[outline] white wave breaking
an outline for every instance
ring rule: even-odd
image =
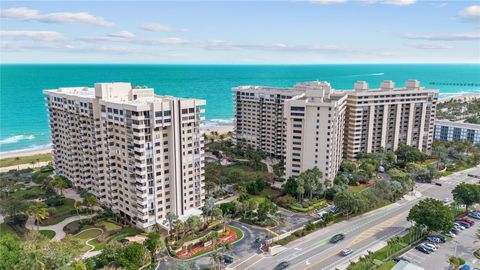
[[[233,118],[230,118],[226,119],[207,119],[205,122],[205,127],[225,126],[227,126],[233,125]]]
[[[16,143],[23,140],[31,140],[35,139],[35,136],[33,135],[17,135],[13,136],[3,139],[0,140],[0,144],[9,144]]]
[[[0,152],[0,155],[10,154],[14,154],[27,152],[43,150],[51,149],[52,147],[52,143],[48,143],[50,144],[38,145],[31,145],[27,148],[18,149],[9,151]]]
[[[345,77],[356,77],[371,76],[382,76],[386,74],[382,72],[378,73],[363,74],[351,75]]]

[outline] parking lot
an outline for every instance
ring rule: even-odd
[[[480,241],[476,234],[477,230],[480,228],[479,224],[480,220],[471,219],[476,222],[473,226],[460,232],[458,235],[445,243],[439,245],[438,250],[429,254],[425,254],[413,248],[401,256],[402,257],[407,259],[411,262],[420,266],[426,269],[449,269],[449,256],[455,256],[460,257],[466,260],[466,263],[470,265],[472,268],[476,267],[480,267],[480,261],[474,257],[473,253],[475,249],[480,247]]]

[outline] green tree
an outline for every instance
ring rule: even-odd
[[[86,197],[85,201],[86,205],[91,209],[95,206],[96,202],[96,197],[94,195],[90,194]]]
[[[429,231],[441,231],[450,229],[453,225],[453,215],[449,207],[444,204],[438,200],[430,198],[428,198],[421,201],[417,204],[411,209],[407,218],[408,221],[414,221],[418,225],[422,225],[426,226]]]
[[[399,146],[395,152],[395,153],[397,157],[397,162],[401,167],[405,167],[407,163],[416,162],[422,162],[426,160],[427,159],[427,155],[416,148],[402,143]]]
[[[366,205],[366,204],[363,198],[357,193],[353,193],[346,191],[344,192],[340,192],[335,195],[334,199],[334,203],[337,207],[339,211],[347,216],[347,218],[348,218],[350,214],[355,214],[361,212],[365,209]]]
[[[62,177],[56,176],[55,176],[52,181],[54,186],[59,190],[61,195],[63,195],[63,190],[68,187],[67,183]]]
[[[452,256],[449,258],[449,262],[453,269],[459,269],[459,268],[461,265],[465,264],[465,260],[464,259],[459,257]]]
[[[74,207],[77,213],[78,216],[79,214],[79,210],[80,210],[82,206],[82,202],[80,201],[75,201],[74,203]]]
[[[20,239],[12,234],[6,233],[0,239],[0,269],[14,269],[15,267],[22,258],[21,257],[22,250],[21,246]]]
[[[166,214],[166,218],[169,224],[169,227],[168,234],[170,234],[173,228],[175,222],[178,218],[178,216],[173,212],[169,212]]]
[[[152,232],[147,235],[147,239],[145,240],[144,244],[148,250],[149,250],[152,255],[153,256],[159,252],[161,252],[165,250],[165,243],[161,240],[159,232]]]
[[[150,263],[150,257],[149,252],[146,247],[141,244],[137,243],[131,243],[122,250],[115,260],[116,263],[121,266],[128,270],[138,270],[140,267]]]
[[[453,196],[454,200],[460,203],[465,204],[466,210],[465,208],[466,212],[470,206],[475,203],[480,203],[480,185],[476,184],[460,183],[462,184],[457,185],[452,191]]]
[[[287,179],[286,183],[282,186],[283,190],[283,192],[292,196],[293,197],[297,196],[297,189],[298,185],[294,178],[291,178],[291,177]]]
[[[27,213],[28,216],[34,217],[37,223],[37,229],[38,231],[39,227],[43,220],[49,217],[49,213],[48,208],[46,204],[42,202],[38,202],[38,203],[33,204],[28,208]]]

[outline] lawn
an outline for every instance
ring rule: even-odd
[[[100,228],[90,228],[85,230],[84,230],[79,233],[75,235],[75,237],[84,240],[86,240],[97,237],[98,236],[102,233]]]
[[[270,188],[265,188],[260,194],[261,196],[266,197],[275,197],[281,194],[281,192]]]
[[[25,199],[31,199],[36,197],[43,196],[45,195],[45,191],[40,187],[36,186],[34,187],[28,188],[24,190],[18,190],[10,195],[14,198]]]
[[[39,232],[43,235],[50,239],[51,239],[56,235],[55,231],[49,230],[40,230]]]
[[[52,156],[49,152],[48,154],[41,154],[29,156],[19,157],[15,157],[0,159],[0,167],[6,167],[18,165],[22,164],[26,164],[40,162],[50,161],[52,160]]]
[[[314,209],[318,209],[317,210],[325,208],[328,204],[324,201],[323,200],[304,208],[306,207],[299,207],[295,205],[290,205],[289,208],[290,209],[294,211],[301,212],[308,212]]]
[[[259,195],[251,195],[250,197],[254,200],[258,202],[258,204],[259,204],[265,201],[266,200],[268,199],[264,197]]]
[[[357,186],[353,186],[349,187],[349,191],[353,193],[356,193],[361,192],[365,190],[370,188],[370,185],[361,185]]]
[[[102,227],[108,232],[114,231],[122,229],[122,227],[121,226],[111,222],[106,221],[102,221],[96,224],[96,225],[100,227]]]
[[[388,270],[392,269],[395,265],[396,263],[393,261],[389,261],[383,264],[378,268],[376,269],[379,270]]]
[[[121,233],[110,238],[105,241],[100,243],[95,240],[90,241],[89,244],[93,245],[95,247],[95,251],[103,249],[106,243],[112,241],[117,241],[126,237],[133,236],[143,233],[141,232],[144,232],[135,228],[130,227],[126,227],[121,230]]]
[[[70,214],[72,213],[70,212],[75,210],[74,205],[75,200],[67,198],[66,197],[64,205],[54,207],[54,211],[51,217],[41,224],[41,226],[47,226],[57,224],[61,222],[67,218],[72,216],[76,214]]]

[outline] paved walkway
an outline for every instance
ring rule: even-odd
[[[91,214],[93,215],[89,215],[73,216],[68,218],[61,222],[57,224],[46,226],[41,226],[38,228],[35,224],[35,220],[33,217],[29,217],[25,225],[26,228],[30,230],[50,230],[55,232],[55,236],[51,239],[54,240],[60,240],[64,238],[66,234],[63,230],[64,227],[68,224],[74,221],[90,218],[95,216],[97,214]]]
[[[38,162],[34,164],[29,163],[25,164],[21,164],[12,166],[4,167],[0,168],[0,173],[5,172],[12,170],[20,170],[30,168],[39,168],[48,165],[49,162],[48,161],[46,162]]]
[[[67,198],[68,198],[72,199],[76,201],[81,201],[82,203],[83,199],[79,194],[76,190],[72,188],[68,188],[63,190],[63,195]]]
[[[85,241],[85,244],[90,247],[90,249],[82,255],[82,259],[84,259],[88,258],[93,257],[100,254],[103,251],[93,251],[95,248],[96,247],[90,244],[89,245],[89,241],[94,240],[96,237],[89,239]],[[91,228],[89,229],[83,230],[77,234],[77,235],[83,232],[83,231],[96,229],[101,231],[102,234],[104,232],[103,229],[97,228]]]

